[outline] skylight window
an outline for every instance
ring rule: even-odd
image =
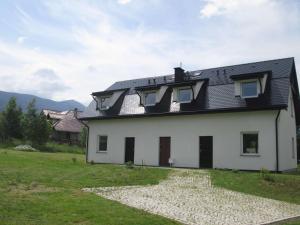
[[[151,106],[155,105],[156,101],[156,92],[148,92],[150,93],[145,93],[145,106]]]
[[[246,98],[256,97],[258,96],[257,89],[257,81],[251,81],[249,82],[242,82],[241,85],[241,97]]]
[[[191,88],[185,88],[183,89],[179,89],[178,92],[178,101],[181,103],[186,103],[191,102],[192,98],[192,92]]]

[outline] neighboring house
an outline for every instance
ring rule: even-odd
[[[63,143],[75,144],[79,144],[80,140],[80,133],[84,127],[82,123],[75,117],[78,116],[82,113],[75,110],[64,111],[62,112],[44,109],[42,112],[46,115],[47,119],[51,122],[53,130],[51,137],[52,140]]]
[[[113,163],[122,164],[128,161],[132,161],[137,165],[168,166],[170,162],[176,167],[209,168],[222,168],[248,170],[259,170],[263,168],[274,171],[283,171],[297,168],[296,139],[296,121],[299,121],[299,92],[295,67],[294,58],[281,59],[201,70],[186,72],[181,68],[175,68],[175,75],[169,75],[116,82],[104,91],[92,93],[94,100],[82,114],[80,119],[88,121],[89,132],[87,150],[87,161],[98,163]]]

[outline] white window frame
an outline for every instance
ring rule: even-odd
[[[156,104],[156,98],[157,92],[155,91],[148,91],[144,92],[143,96],[144,94],[144,105],[147,106],[155,106]],[[147,94],[151,94],[151,93],[155,94],[155,102],[152,104],[146,104],[146,96]]]
[[[100,153],[107,153],[108,149],[108,135],[104,134],[99,134],[101,135],[97,135],[97,152]],[[100,150],[100,137],[102,137],[102,136],[106,137],[106,150]]]
[[[243,98],[254,98],[258,97],[259,91],[258,92],[258,87],[259,83],[258,85],[258,80],[254,79],[256,80],[250,80],[240,81],[240,96]],[[253,83],[255,82],[256,84],[256,95],[246,96],[243,95],[243,84],[248,83]]]
[[[240,141],[241,145],[240,154],[242,156],[260,156],[260,144],[258,143],[260,143],[259,139],[260,141],[259,132],[257,131],[244,131],[240,133]],[[245,134],[256,134],[258,135],[257,152],[258,153],[244,153],[244,146],[243,135]]]
[[[109,109],[109,106],[102,107],[102,100],[103,98],[107,99],[105,98],[110,99],[111,98],[110,94],[109,96],[103,96],[99,97],[99,106],[100,110],[105,110]]]
[[[182,103],[190,103],[193,99],[193,92],[192,87],[181,87],[177,89],[177,102]],[[190,98],[191,96],[190,100],[186,101],[180,101],[180,91],[182,90],[190,90]]]

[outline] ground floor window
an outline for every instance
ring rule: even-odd
[[[258,132],[243,132],[242,135],[242,153],[245,154],[258,154]]]
[[[108,137],[105,135],[99,135],[98,138],[98,151],[107,151],[107,141]]]

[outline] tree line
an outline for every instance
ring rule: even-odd
[[[40,146],[45,144],[48,140],[49,136],[51,132],[51,126],[47,120],[46,116],[42,113],[37,110],[35,106],[35,98],[29,103],[25,112],[22,111],[21,107],[18,106],[16,102],[16,98],[12,97],[7,104],[3,112],[0,112],[0,140],[2,143],[9,142],[14,139],[20,139],[28,141],[31,145],[36,146]]]

